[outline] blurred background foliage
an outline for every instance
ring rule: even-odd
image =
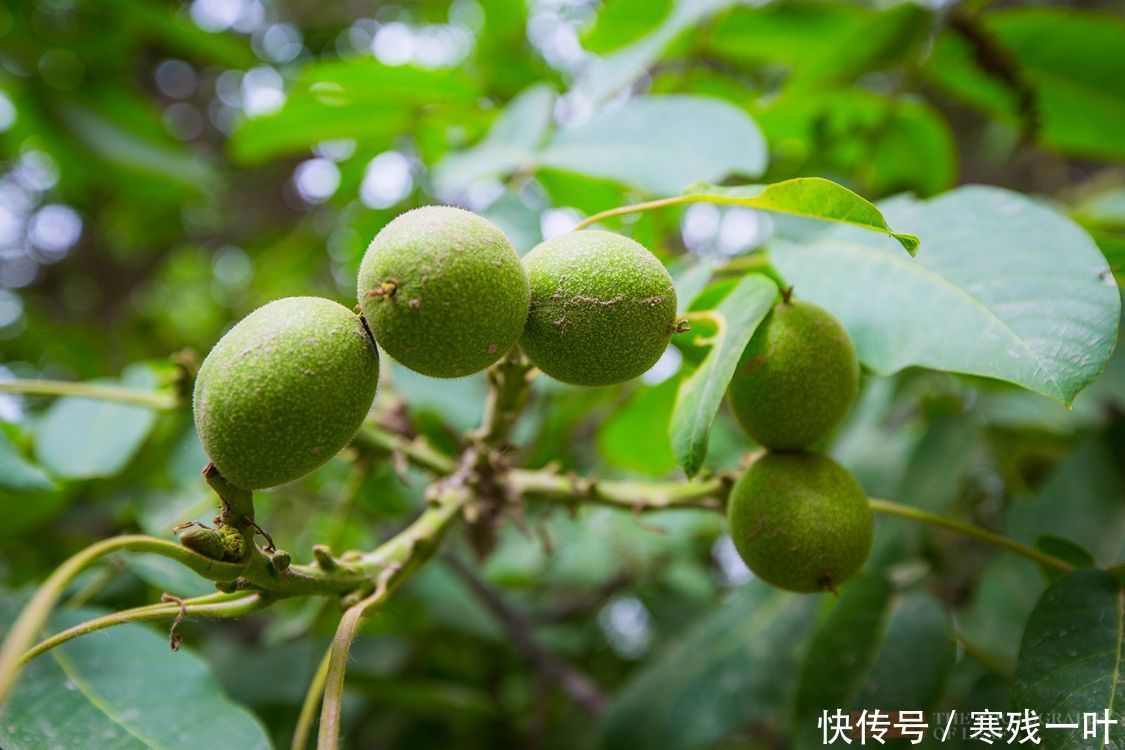
[[[436,201],[462,204],[499,222],[522,253],[598,210],[678,192],[693,180],[769,181],[819,174],[875,200],[906,191],[927,198],[962,183],[983,182],[1022,191],[1072,217],[1093,235],[1120,281],[1125,250],[1125,24],[1120,3],[736,2],[732,0],[486,0],[321,3],[311,0],[13,0],[0,10],[0,376],[113,380],[148,389],[175,382],[233,321],[274,297],[317,293],[349,304],[360,257],[373,234],[399,211]],[[1000,705],[1020,631],[1046,580],[1030,563],[892,520],[881,525],[871,568],[888,572],[897,590],[856,584],[831,616],[869,617],[882,642],[826,644],[822,598],[791,598],[750,583],[717,516],[684,512],[641,519],[599,508],[572,515],[533,510],[490,531],[492,553],[480,559],[463,541],[428,569],[368,625],[350,664],[345,720],[353,747],[652,747],[785,747],[802,743],[826,677],[799,659],[809,649],[868,649],[873,666],[832,701],[903,701],[903,709]],[[866,379],[861,401],[831,448],[872,493],[972,519],[1030,544],[1068,540],[1111,562],[1125,549],[1125,361],[1120,353],[1070,411],[1040,396],[995,382],[919,370]],[[213,512],[198,473],[204,459],[186,413],[156,414],[140,407],[0,395],[0,563],[10,591],[33,583],[78,546],[123,530],[167,535],[173,524]],[[693,356],[673,349],[645,378],[621,388],[580,390],[541,379],[516,438],[524,462],[615,475],[676,476],[666,429],[678,382]],[[239,625],[185,624],[185,642],[210,665],[229,697],[249,709],[281,746],[336,618],[332,603],[286,602]],[[275,537],[302,559],[314,542],[369,548],[417,512],[425,478],[353,450],[304,480],[266,495],[260,505]],[[754,262],[786,222],[751,210],[699,205],[613,221],[668,262],[684,295],[700,262],[731,270]],[[377,406],[448,448],[481,414],[482,378],[438,383],[383,361],[387,367]],[[157,561],[138,558],[111,579],[91,573],[83,600],[116,608],[150,601],[161,592],[204,593],[207,586]],[[544,651],[558,655],[604,691],[602,719],[594,721],[546,676],[542,654],[513,646],[511,611]],[[738,467],[747,443],[724,413],[711,436],[710,468]]]

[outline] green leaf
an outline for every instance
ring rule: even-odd
[[[696,370],[682,382],[677,397],[670,426],[672,445],[677,462],[689,477],[695,476],[701,468],[706,454],[711,427],[742,353],[757,327],[769,311],[777,294],[777,286],[765,276],[754,274],[744,277],[738,284],[708,315],[715,329],[702,337],[697,332],[693,337],[696,345],[710,345],[711,349]]]
[[[653,476],[664,476],[677,465],[669,438],[669,425],[680,382],[679,377],[672,377],[655,386],[640,386],[628,402],[603,423],[596,440],[599,453],[609,465]]]
[[[684,192],[691,202],[705,201],[746,207],[846,224],[886,234],[894,238],[912,255],[917,252],[919,241],[917,236],[892,231],[876,206],[852,191],[827,179],[812,177],[794,179],[763,186],[755,185],[732,187],[720,187],[703,184],[692,185]]]
[[[169,558],[159,555],[147,554],[131,555],[124,560],[125,566],[136,576],[157,590],[185,598],[205,595],[214,593],[215,589],[213,584]]]
[[[605,2],[595,18],[593,25],[582,34],[582,42],[585,49],[596,54],[602,55],[634,42],[650,33],[661,23],[666,20],[674,5],[674,0],[611,0]]]
[[[619,106],[603,109],[582,125],[558,131],[539,155],[539,164],[598,177],[613,179],[656,195],[672,195],[696,180],[717,181],[731,175],[758,176],[764,171],[767,161],[766,143],[756,124],[744,110],[717,99],[687,95],[636,97]]]
[[[649,34],[612,54],[597,60],[591,65],[574,86],[574,92],[597,103],[605,101],[641,77],[662,55],[669,46],[687,30],[721,10],[735,4],[739,0],[675,0],[674,5],[661,24]]]
[[[997,188],[969,185],[925,202],[900,197],[880,205],[891,224],[914,228],[924,249],[915,260],[904,259],[884,238],[836,227],[807,245],[778,242],[771,250],[775,266],[796,289],[797,295],[830,309],[850,330],[863,363],[880,375],[914,366],[986,376],[1012,382],[1067,404],[1102,371],[1115,345],[1121,301],[1105,261],[1089,236],[1072,221],[1021,195]]]
[[[1122,647],[1125,636],[1125,590],[1110,574],[1095,570],[1079,570],[1059,578],[1048,588],[1033,610],[1023,636],[1012,689],[1012,705],[1037,711],[1047,721],[1077,721],[1081,727],[1083,713],[1094,712],[1102,719],[1105,710],[1117,724],[1108,726],[1111,747],[1125,742],[1122,706],[1125,678],[1122,668]],[[1080,731],[1057,730],[1044,732],[1042,747],[1048,750],[1075,750],[1091,746]]]
[[[148,435],[156,421],[156,412],[146,407],[73,397],[63,397],[53,403],[35,428],[35,453],[37,461],[57,476],[70,479],[84,479],[113,476],[123,469]],[[138,364],[127,368],[120,383],[137,388],[152,388],[157,382],[148,365]]]
[[[645,748],[649,750],[687,750],[710,747],[737,728],[778,715],[788,704],[792,681],[779,681],[777,676],[792,674],[798,666],[800,650],[810,629],[819,596],[793,596],[756,581],[748,585],[718,611],[702,620],[662,657],[646,666],[625,686],[603,719],[607,748]]]
[[[19,492],[29,492],[55,489],[56,485],[44,471],[24,458],[16,446],[12,442],[4,430],[0,429],[0,490],[9,490]]]
[[[970,416],[943,415],[934,419],[908,460],[891,496],[913,507],[939,514],[953,513],[957,500],[961,497],[965,478],[973,467],[978,447],[979,426]],[[885,568],[922,551],[923,542],[932,535],[932,527],[901,518],[886,517],[878,524],[868,566]]]
[[[1037,538],[1035,544],[1036,548],[1046,553],[1069,562],[1077,568],[1086,568],[1095,567],[1095,562],[1092,554],[1086,548],[1074,541],[1058,536],[1050,534],[1045,534]],[[1058,570],[1041,565],[1042,570],[1050,578],[1057,578],[1060,574]]]
[[[193,750],[204,747],[249,750],[271,748],[270,740],[257,720],[224,696],[206,664],[189,651],[170,652],[166,635],[143,626],[130,624],[74,640],[32,661],[24,670],[0,717],[0,745],[7,750],[86,750],[93,747],[127,750]],[[100,610],[85,609],[59,613],[51,624],[58,630],[106,613]]]
[[[1121,76],[1120,50],[1125,48],[1125,25],[1117,15],[1071,9],[1019,8],[986,13],[980,16],[981,29],[1024,83],[1032,88],[1037,123],[1036,136],[1043,144],[1068,154],[1125,160],[1125,142],[1121,137],[1121,124],[1125,119],[1125,77]],[[959,99],[1005,121],[1022,126],[1016,84],[997,73],[982,70],[978,62],[979,52],[954,28],[943,33],[924,70],[931,80]]]
[[[950,127],[935,109],[920,99],[902,96],[893,98],[867,91],[851,89],[820,92],[802,92],[784,94],[753,113],[772,146],[771,157],[774,174],[807,173],[849,175],[854,183],[878,196],[904,191],[912,191],[928,196],[953,187],[957,174],[957,150]]]
[[[206,191],[218,187],[217,171],[210,160],[201,154],[189,152],[171,141],[167,133],[157,137],[144,129],[150,123],[139,120],[142,114],[148,119],[155,119],[157,114],[143,111],[144,107],[130,102],[124,97],[118,97],[111,108],[100,97],[92,102],[70,101],[58,103],[58,116],[75,138],[82,143],[89,152],[115,167],[176,185],[190,187],[200,191]],[[126,113],[120,109],[127,104],[132,104]]]
[[[799,672],[795,707],[798,726],[805,725],[822,710],[847,707],[851,705],[864,675],[876,658],[880,643],[885,634],[892,596],[891,587],[880,573],[862,576],[846,586],[824,621],[817,628]],[[815,728],[815,717],[811,723]]]
[[[796,722],[800,747],[822,747],[816,722],[822,710],[859,710],[876,707],[886,710],[925,710],[933,706],[939,698],[955,659],[956,652],[950,617],[943,606],[928,594],[917,592],[893,594],[884,579],[874,575],[861,578],[847,588],[814,636],[801,670],[796,701]]]
[[[913,53],[925,38],[932,20],[931,14],[918,5],[909,3],[897,4],[884,11],[872,11],[844,3],[788,2],[734,10],[717,23],[710,40],[710,46],[718,56],[743,65],[784,65],[790,71],[785,90],[800,88],[803,96],[815,87],[850,82],[867,71],[898,64]]]
[[[533,163],[536,149],[542,141],[551,123],[556,94],[548,84],[539,84],[524,91],[512,100],[496,118],[484,139],[471,149],[451,154],[433,168],[433,179],[440,190],[455,190],[467,188],[474,181],[488,176],[508,174]]]
[[[287,95],[284,105],[275,112],[245,120],[230,139],[229,145],[233,158],[244,163],[259,163],[280,155],[302,151],[321,141],[338,138],[358,138],[374,147],[389,146],[395,138],[415,127],[414,118],[423,107],[431,114],[450,108],[454,111],[475,110],[477,93],[468,78],[460,71],[420,69],[408,66],[385,66],[371,57],[355,60],[318,61],[307,66]]]

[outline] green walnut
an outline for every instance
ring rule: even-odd
[[[334,301],[311,297],[294,297],[276,300],[254,311],[223,336],[204,360],[196,380],[193,403],[196,428],[206,453],[222,475],[234,485],[247,489],[272,487],[299,478],[328,461],[350,440],[370,409],[378,379],[378,352],[360,317]]]
[[[362,261],[358,278],[358,301],[378,343],[391,357],[414,371],[434,377],[455,378],[481,371],[501,358],[517,341],[526,320],[530,289],[518,255],[502,231],[490,221],[462,209],[430,205],[404,213],[385,226],[372,241]]]
[[[543,242],[523,258],[531,286],[531,304],[521,345],[530,360],[547,375],[569,384],[593,386],[621,383],[643,374],[662,356],[674,331],[677,303],[673,280],[658,259],[637,242],[613,232],[581,229]]]
[[[820,454],[799,452],[768,454],[759,459],[741,476],[732,489],[728,512],[731,536],[741,557],[754,574],[774,586],[796,592],[833,591],[862,567],[870,550],[873,533],[873,515],[862,487],[851,473],[831,459]]]
[[[728,390],[731,407],[740,424],[755,441],[772,450],[797,450],[806,448],[829,434],[849,411],[858,391],[859,367],[856,351],[848,333],[838,321],[822,308],[806,302],[783,300],[774,307],[755,332],[743,353]]]

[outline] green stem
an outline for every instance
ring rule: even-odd
[[[179,562],[204,577],[217,581],[234,581],[243,570],[242,566],[212,560],[176,544],[152,537],[137,535],[127,535],[104,540],[81,550],[62,564],[45,580],[25,606],[11,627],[0,649],[0,705],[4,702],[19,672],[21,655],[32,645],[61,595],[79,573],[104,556],[123,550],[159,554]]]
[[[363,425],[352,440],[361,447],[401,454],[420,467],[443,475],[451,473],[457,468],[455,460],[434,448],[422,438],[407,438],[392,432],[378,425],[369,422]]]
[[[330,648],[324,655],[311,681],[300,711],[291,744],[291,750],[305,750],[312,733],[312,727],[317,714],[317,709],[320,704],[324,694],[332,652]]]
[[[470,435],[491,447],[501,447],[506,443],[512,428],[527,402],[530,381],[533,376],[533,367],[517,345],[497,363],[487,370],[488,388],[482,425]]]
[[[729,478],[721,476],[694,482],[615,482],[575,476],[566,476],[550,471],[514,470],[508,472],[508,486],[520,496],[570,504],[593,503],[624,508],[638,512],[682,508],[722,510],[732,482]],[[870,498],[868,503],[874,512],[907,518],[965,535],[1006,550],[1062,572],[1074,570],[1074,566],[1062,559],[1022,544],[1002,535],[973,524],[882,499]]]
[[[163,393],[127,387],[79,382],[30,379],[0,381],[0,392],[7,392],[38,395],[72,396],[144,406],[158,410],[173,410],[181,404],[181,399],[174,393]]]
[[[317,750],[335,750],[339,747],[340,724],[340,709],[348,654],[363,617],[383,603],[393,591],[415,573],[435,552],[446,529],[464,506],[472,497],[472,493],[464,486],[451,486],[442,490],[431,506],[412,524],[374,552],[365,556],[362,565],[378,572],[376,588],[371,594],[346,610],[342,618],[329,651],[328,662],[318,735]]]
[[[1002,535],[972,524],[912,507],[881,499],[869,498],[870,507],[876,512],[910,519],[962,534],[1009,551],[1038,563],[1062,572],[1069,572],[1075,569],[1073,565],[1062,559],[1022,544]]]
[[[717,196],[695,195],[681,195],[608,209],[590,216],[575,225],[574,230],[582,229],[609,218],[683,204],[699,202],[738,205],[740,200],[734,199],[724,199]]]
[[[550,471],[537,471],[514,469],[507,474],[507,486],[520,496],[571,504],[592,503],[617,507],[639,512],[672,509],[697,509],[722,510],[732,481],[724,476],[689,482],[644,482],[600,480],[572,475],[563,475]]]
[[[1004,659],[993,654],[982,648],[967,638],[964,633],[959,630],[954,630],[954,637],[960,643],[966,654],[983,666],[1010,680],[1014,674],[1014,667]]]
[[[386,592],[384,587],[346,610],[339,624],[328,653],[328,666],[326,672],[318,735],[317,750],[336,750],[339,746],[341,708],[347,661],[351,646],[364,614],[384,597]]]
[[[272,601],[260,593],[246,593],[226,594],[219,593],[183,600],[183,606],[176,602],[147,605],[113,613],[92,619],[62,631],[46,639],[22,654],[18,663],[21,667],[38,656],[77,637],[127,623],[151,621],[176,617],[182,612],[186,615],[219,618],[236,618],[265,608]]]

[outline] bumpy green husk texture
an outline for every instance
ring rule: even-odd
[[[196,428],[209,458],[229,482],[247,489],[269,488],[298,478],[328,461],[350,440],[370,409],[378,379],[378,351],[357,314],[330,300],[310,297],[294,297],[277,300],[257,309],[231,329],[210,351],[197,376],[193,402]]]
[[[774,450],[793,450],[806,448],[829,434],[847,414],[857,395],[859,380],[859,365],[855,347],[843,326],[825,310],[810,303],[795,301],[778,303],[755,333],[744,352],[728,390],[731,407],[740,424],[761,445]]]
[[[850,472],[826,456],[812,453],[767,454],[755,462],[740,478],[732,489],[728,512],[731,535],[738,552],[754,574],[777,587],[798,592],[833,590],[862,568],[870,550],[873,533],[873,516],[862,488]]]
[[[516,343],[526,319],[529,299],[528,281],[514,248],[499,228],[479,215],[453,207],[429,206],[404,213],[385,226],[372,241],[361,264],[358,280],[358,300],[378,343],[389,355],[412,370],[434,377],[451,378],[469,375],[492,365]]]
[[[595,230],[574,231],[541,243],[523,258],[531,285],[531,305],[521,345],[530,360],[549,376],[571,384],[593,386],[620,383],[641,375],[659,359],[669,343],[675,322],[676,296],[672,279],[661,263],[647,249],[629,238],[614,233]]]

